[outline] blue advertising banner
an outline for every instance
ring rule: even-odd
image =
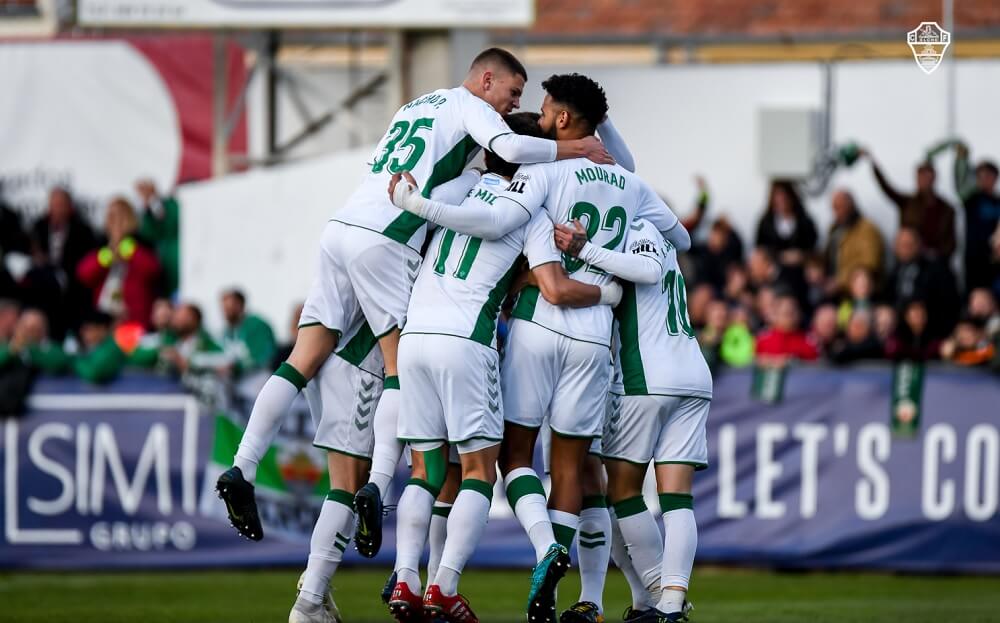
[[[697,560],[801,568],[864,568],[915,571],[1000,572],[1000,381],[989,374],[944,368],[926,370],[919,428],[911,437],[892,433],[892,370],[885,367],[843,370],[790,368],[782,402],[767,405],[751,398],[751,371],[728,371],[717,377],[709,424],[710,468],[696,476],[694,494],[700,534]],[[133,375],[101,391],[71,380],[45,379],[38,384],[26,417],[3,419],[0,458],[2,469],[0,568],[100,568],[305,565],[310,531],[326,486],[323,455],[310,445],[312,426],[304,403],[295,406],[275,447],[260,467],[258,486],[267,537],[260,543],[247,542],[234,533],[213,490],[215,477],[228,462],[246,405],[210,408],[172,381]],[[535,560],[527,540],[498,487],[489,525],[472,565],[529,567]],[[391,515],[378,563],[392,562],[394,537]],[[648,479],[649,508],[657,509],[652,479]],[[348,562],[363,562],[351,549]]]

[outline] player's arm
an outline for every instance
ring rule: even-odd
[[[676,215],[658,195],[654,190],[642,181],[641,186],[640,197],[635,216],[636,219],[644,219],[654,226],[665,239],[673,245],[678,252],[687,251],[691,246],[691,237]]]
[[[599,164],[612,164],[616,161],[608,152],[603,143],[594,136],[585,137],[580,139],[556,141],[514,133],[496,110],[480,98],[474,98],[469,104],[463,107],[463,121],[466,130],[476,142],[509,163],[538,163],[573,158],[585,157]]]
[[[612,282],[603,286],[590,285],[569,277],[562,266],[560,253],[554,246],[552,224],[544,212],[539,212],[532,219],[527,228],[524,251],[531,271],[529,283],[537,285],[543,298],[551,304],[569,307],[585,307],[601,304],[615,305],[621,300],[622,288],[616,283]]]
[[[560,251],[578,258],[619,278],[639,284],[652,284],[658,282],[662,273],[662,262],[659,249],[659,237],[652,225],[645,221],[637,221],[632,224],[626,244],[627,253],[606,249],[586,241],[586,231],[578,221],[573,221],[574,228],[556,224],[554,237],[556,246]]]
[[[468,202],[458,205],[435,201],[423,197],[417,188],[415,181],[407,171],[393,176],[389,186],[389,194],[394,205],[436,224],[463,234],[488,240],[495,240],[513,231],[528,222],[533,214],[539,210],[545,197],[545,178],[536,174],[532,183],[528,184],[530,176],[519,173],[515,178],[515,182],[499,193],[493,203],[479,202]]]
[[[597,126],[598,135],[608,151],[620,166],[631,172],[635,172],[635,161],[624,139],[612,122],[609,116],[606,116],[602,122]]]
[[[457,177],[434,188],[430,196],[431,200],[443,203],[456,205],[462,203],[481,178],[482,172],[475,168],[470,168]],[[439,226],[435,222],[428,221],[427,225],[429,234]],[[428,235],[426,242],[429,243],[432,236]]]

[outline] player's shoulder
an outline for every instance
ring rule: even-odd
[[[501,176],[490,172],[483,174],[476,184],[474,185],[468,193],[466,201],[470,201],[481,202],[493,205],[496,199],[508,186],[508,180]]]
[[[455,105],[460,105],[462,100],[462,95],[457,88],[442,88],[419,96],[410,101],[402,106],[399,112],[404,113],[417,109],[424,110],[431,109],[436,110]]]
[[[645,219],[635,219],[630,225],[628,236],[628,251],[632,253],[662,254],[666,243],[662,235],[651,222]]]
[[[560,166],[559,171],[572,182],[582,186],[595,184],[611,186],[620,190],[628,191],[636,186],[635,181],[639,179],[632,173],[617,164],[599,164],[582,157],[555,162]]]

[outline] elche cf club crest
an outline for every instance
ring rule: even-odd
[[[951,33],[942,29],[936,22],[922,22],[919,26],[907,34],[907,41],[913,53],[916,62],[923,72],[931,74],[940,64],[951,41]]]

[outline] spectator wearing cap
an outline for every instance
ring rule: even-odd
[[[832,195],[831,203],[834,219],[830,229],[826,252],[827,273],[832,276],[833,282],[831,289],[842,295],[848,290],[851,275],[858,269],[866,269],[878,283],[884,276],[884,246],[881,234],[876,226],[860,214],[853,196],[847,190],[838,190]]]
[[[161,269],[155,254],[135,237],[138,224],[134,210],[125,198],[117,197],[110,202],[106,218],[105,230],[107,237],[106,245],[87,254],[77,268],[77,274],[81,282],[91,290],[94,307],[118,320],[133,322],[149,327],[153,303],[160,289]]]
[[[886,355],[889,359],[900,361],[904,360],[921,362],[938,358],[941,342],[931,334],[929,327],[928,309],[926,303],[920,299],[911,299],[902,304],[901,321],[898,325],[892,337],[887,340],[885,349]]]
[[[759,359],[774,360],[797,359],[811,361],[818,358],[819,353],[816,345],[799,326],[801,322],[799,308],[795,297],[787,294],[781,294],[777,299],[773,316],[769,328],[759,335],[756,342],[756,353]]]
[[[875,161],[867,151],[862,150],[859,155],[869,157],[875,178],[883,192],[898,208],[900,215],[900,228],[907,227],[916,230],[920,236],[928,253],[936,257],[947,261],[956,249],[955,222],[955,210],[934,191],[936,173],[932,164],[928,161],[921,162],[916,169],[916,193],[911,195],[903,194],[891,185]]]
[[[230,289],[223,293],[220,301],[226,325],[223,334],[222,347],[233,359],[241,372],[248,372],[263,369],[270,369],[276,350],[276,343],[273,331],[266,321],[255,315],[246,313],[246,296],[238,289]]]
[[[62,374],[69,369],[71,360],[61,348],[49,339],[47,318],[41,311],[34,309],[27,309],[20,314],[9,342],[0,342],[0,369],[13,357],[20,358],[27,366],[49,374]]]
[[[915,298],[926,303],[929,321],[928,327],[931,335],[939,340],[950,333],[957,319],[961,307],[953,273],[946,263],[924,253],[919,234],[914,228],[902,227],[897,234],[894,245],[895,266],[887,281],[886,296],[897,303],[897,310],[902,313],[902,305]]]
[[[136,182],[136,190],[140,198],[141,215],[138,236],[153,247],[164,273],[164,282],[166,293],[171,295],[178,290],[179,278],[179,219],[180,205],[173,196],[160,196],[152,180],[144,179]]]
[[[117,378],[126,363],[126,356],[114,339],[112,332],[113,320],[109,314],[94,310],[86,316],[79,329],[81,349],[73,360],[73,369],[80,378],[91,383],[100,384],[107,383]]]
[[[963,143],[957,143],[954,175],[956,191],[962,199],[966,225],[965,230],[964,260],[965,282],[967,292],[980,287],[993,288],[1000,286],[1000,261],[993,257],[990,238],[1000,224],[1000,194],[996,190],[999,172],[996,163],[984,159],[973,169],[970,164],[968,147]]]
[[[814,251],[818,238],[815,224],[806,212],[800,196],[792,183],[784,180],[776,180],[771,183],[766,211],[758,223],[755,246],[767,249],[779,264],[786,266],[800,266],[808,254]]]

